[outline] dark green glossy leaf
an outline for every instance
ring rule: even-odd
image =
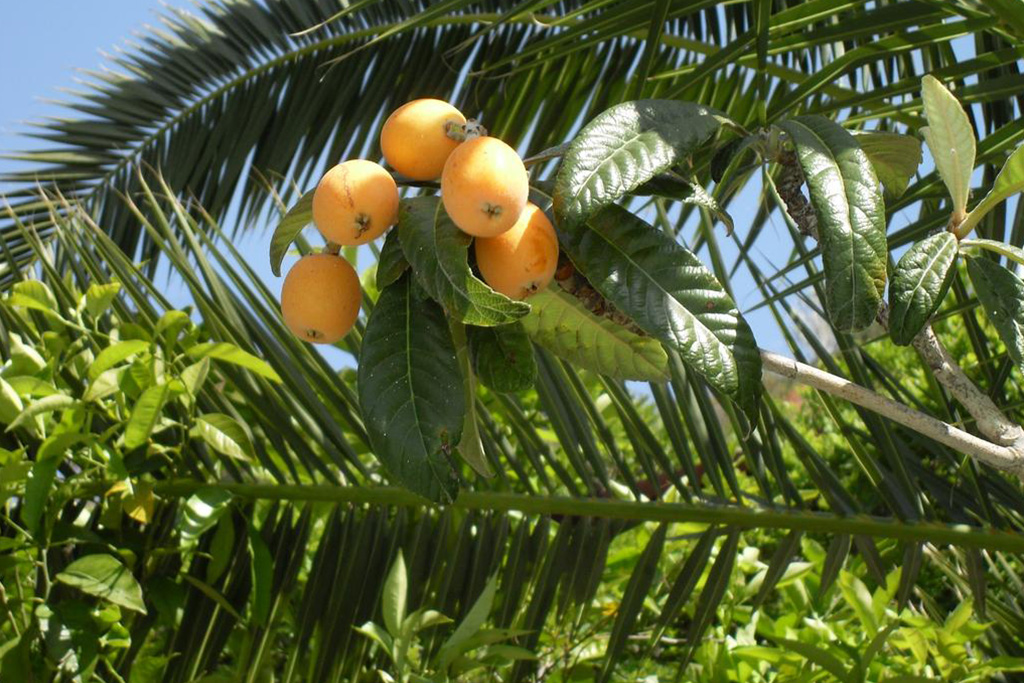
[[[641,196],[653,195],[667,198],[704,209],[708,211],[726,226],[728,233],[732,233],[734,229],[734,221],[730,215],[704,187],[689,181],[680,175],[670,171],[656,176],[635,190],[633,194]]]
[[[387,232],[378,260],[375,283],[378,291],[382,290],[395,281],[409,268],[409,263],[404,254],[397,229],[392,229]]]
[[[559,223],[566,227],[582,222],[595,212],[633,190],[686,157],[716,134],[720,126],[714,110],[692,103],[673,100],[638,100],[617,105],[606,110],[585,126],[571,143],[556,177],[554,195],[554,209]]]
[[[558,287],[554,286],[530,297],[532,312],[521,321],[533,341],[559,356],[583,368],[619,379],[647,381],[665,381],[668,377],[668,356],[657,339],[638,335],[606,318],[596,316],[586,309],[578,299]]]
[[[363,341],[358,370],[359,402],[373,452],[399,484],[432,500],[449,500],[455,498],[458,488],[447,458],[460,439],[466,411],[462,379],[447,321],[438,305],[424,296],[414,285],[411,275],[407,274],[382,291],[368,322]]]
[[[523,391],[534,385],[537,373],[537,366],[532,344],[521,322],[490,328],[467,326],[467,337],[476,375],[482,384],[496,391],[511,393]]]
[[[275,229],[270,246],[270,261],[273,274],[277,276],[281,276],[281,264],[288,249],[304,228],[312,222],[312,204],[315,189],[306,192],[300,198],[285,214]]]
[[[28,480],[26,481],[24,503],[22,510],[22,520],[25,526],[37,538],[42,527],[43,514],[55,479],[56,472],[70,446],[89,439],[89,436],[79,433],[61,433],[48,437],[39,447]]]
[[[735,401],[749,413],[753,410],[761,389],[761,364],[759,352],[752,333],[730,297],[715,277],[694,254],[681,246],[665,233],[650,226],[620,207],[609,206],[575,229],[559,228],[560,242],[576,266],[597,290],[646,332],[677,350],[684,361],[717,389]]]
[[[927,323],[938,308],[947,293],[955,272],[954,266],[957,254],[957,240],[952,233],[944,231],[923,239],[905,253],[896,266],[890,286],[889,330],[892,341],[899,345],[908,345]]]
[[[468,263],[468,250],[473,238],[457,228],[448,217],[438,197],[419,197],[401,202],[398,231],[402,249],[411,265],[417,281],[433,299],[440,303],[448,313],[466,324],[484,326],[508,324],[528,314],[530,308],[529,304],[511,299],[495,291],[473,275]]]
[[[884,203],[877,177],[867,156],[850,133],[829,119],[818,116],[805,116],[786,121],[779,125],[792,139],[809,189],[810,199],[816,215],[826,283],[826,306],[833,325],[841,331],[862,330],[874,322],[885,287],[887,250]]]
[[[1024,282],[1015,273],[996,262],[985,258],[967,258],[967,269],[979,300],[1007,348],[1007,352],[1020,369],[1024,372]]]
[[[122,607],[145,614],[146,610],[140,586],[130,571],[120,562],[111,555],[103,554],[92,554],[75,560],[56,576],[56,581],[75,587],[84,592],[109,601]]]
[[[922,146],[919,139],[910,135],[882,132],[860,132],[855,135],[855,139],[869,159],[876,174],[891,197],[899,197],[904,193],[911,178],[915,175],[922,160]]]

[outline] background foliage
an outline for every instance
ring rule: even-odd
[[[39,129],[59,147],[23,155],[38,167],[20,174],[0,229],[5,257],[0,418],[7,426],[1,451],[0,676],[14,680],[374,680],[378,668],[395,677],[442,676],[430,666],[454,624],[421,631],[404,670],[354,626],[388,623],[381,592],[400,548],[407,566],[408,612],[429,607],[461,624],[496,575],[487,629],[512,629],[471,654],[513,680],[941,680],[1012,677],[1024,654],[1020,552],[1024,498],[1018,483],[876,415],[771,379],[748,423],[668,350],[668,379],[633,385],[577,367],[536,346],[537,377],[532,389],[512,395],[481,387],[472,398],[489,479],[460,463],[464,494],[442,509],[393,487],[370,453],[353,368],[337,369],[288,334],[278,317],[276,296],[239,253],[237,242],[276,220],[329,163],[352,156],[376,157],[381,114],[415,96],[440,95],[528,154],[563,143],[596,114],[629,98],[686,99],[719,109],[749,129],[797,115],[822,114],[853,128],[916,133],[923,122],[918,89],[924,72],[954,85],[979,137],[975,196],[982,196],[1010,151],[1020,144],[1022,26],[1018,3],[916,2],[523,2],[358,3],[334,17],[335,5],[304,0],[209,2],[196,15],[169,11],[164,26],[114,61],[62,118]],[[973,430],[915,355],[872,330],[854,335],[823,327],[820,254],[788,224],[792,257],[769,273],[756,256],[777,203],[760,166],[739,164],[730,181],[712,186],[718,203],[756,202],[757,214],[730,237],[715,231],[708,210],[655,198],[630,204],[691,250],[726,284],[734,272],[753,280],[798,360],[811,355],[826,369]],[[1020,421],[1018,372],[958,270],[936,327],[972,377]],[[944,225],[951,208],[938,175],[924,167],[902,194],[886,198],[888,248],[897,250]],[[1024,244],[1024,208],[1009,202],[979,224],[979,237]],[[161,266],[189,289],[194,306],[177,312],[162,293]],[[711,188],[711,152],[694,157],[693,175]],[[366,312],[372,311],[378,292],[372,266],[364,275]],[[366,318],[341,346],[358,358]],[[537,177],[551,178],[557,161],[537,164]],[[485,667],[460,680],[493,680]]]

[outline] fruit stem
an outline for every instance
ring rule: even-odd
[[[329,240],[323,248],[322,252],[324,253],[336,255],[340,254],[341,249],[341,245],[330,241]]]
[[[488,131],[476,119],[469,119],[464,124],[453,121],[447,121],[445,124],[445,133],[450,138],[462,142],[470,140],[479,137],[483,137],[488,135]]]

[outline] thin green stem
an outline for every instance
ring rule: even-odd
[[[509,493],[464,491],[450,507],[462,510],[515,511],[527,514],[577,516],[652,522],[701,523],[743,528],[796,530],[811,533],[858,535],[1022,553],[1024,549],[1024,535],[963,524],[950,525],[927,522],[906,523],[894,519],[863,516],[842,516],[804,511],[763,509],[657,502],[642,502],[608,499],[526,495]],[[218,488],[243,498],[303,502],[324,502],[411,507],[428,507],[432,504],[410,491],[389,487],[342,487],[326,485],[307,485],[220,483],[216,484],[187,480],[157,482],[154,492],[165,497],[185,497],[202,488]]]

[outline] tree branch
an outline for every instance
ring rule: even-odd
[[[843,378],[774,353],[762,350],[761,355],[764,370],[790,379],[838,397],[872,411],[952,448],[975,458],[994,468],[1014,474],[1024,480],[1024,452],[1013,447],[994,443],[971,434]]]
[[[771,371],[802,381],[812,379],[821,385],[806,383],[879,413],[971,456],[995,468],[1012,473],[1024,480],[1024,428],[1009,419],[988,395],[981,391],[965,373],[941,342],[929,323],[913,340],[913,345],[940,384],[962,405],[975,420],[984,439],[980,439],[954,427],[840,378],[802,364],[769,354],[777,369]],[[812,207],[802,191],[803,175],[794,154],[784,152],[777,159],[782,168],[776,190],[787,212],[801,233],[819,240],[817,220]],[[876,319],[888,331],[888,306],[883,301]],[[786,367],[782,360],[813,371],[816,375]],[[832,378],[827,383],[822,377]],[[764,360],[767,352],[761,352]]]

